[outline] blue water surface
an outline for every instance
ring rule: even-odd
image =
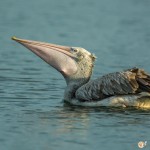
[[[145,69],[150,72],[149,62],[150,54],[150,0],[92,0],[44,0],[40,1],[34,0],[1,0],[0,3],[0,150],[64,150],[68,149],[75,150],[79,149],[84,150],[100,149],[105,150],[126,150],[128,149],[137,150],[139,141],[147,142],[145,149],[150,149],[150,110],[140,110],[128,108],[89,108],[75,107],[67,105],[62,102],[63,94],[66,84],[62,76],[55,70],[25,48],[11,40],[12,36],[28,39],[49,42],[64,45],[83,47],[95,54],[97,58],[93,75],[93,79],[107,73],[126,69],[137,66]]]

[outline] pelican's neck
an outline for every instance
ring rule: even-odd
[[[64,99],[66,100],[70,100],[74,98],[75,98],[75,94],[78,88],[79,88],[85,84],[90,80],[93,70],[94,63],[95,57],[95,56],[91,54],[92,55],[87,54],[89,55],[84,55],[83,57],[81,56],[83,55],[79,56],[79,60],[77,62],[77,68],[78,68],[76,73],[70,76],[66,77],[65,78],[67,85],[66,89],[65,90]]]
[[[79,88],[83,85],[87,83],[90,79],[90,77],[88,78],[83,78],[76,80],[78,79],[74,80],[71,80],[71,81],[67,83],[67,86],[65,90],[64,97],[65,100],[70,100],[74,98],[75,98],[75,94],[78,88]]]
[[[64,98],[65,100],[69,100],[73,98],[75,98],[75,93],[77,90],[79,88],[83,85],[87,83],[90,79],[92,74],[92,67],[89,68],[91,69],[85,69],[83,74],[83,71],[81,74],[81,71],[74,75],[74,76],[67,78],[65,78],[67,85],[66,89],[65,90]]]

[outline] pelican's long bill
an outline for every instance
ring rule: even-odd
[[[64,77],[70,76],[71,75],[77,72],[77,67],[76,63],[74,59],[75,56],[71,53],[71,47],[58,45],[47,43],[35,41],[28,40],[16,38],[17,37],[12,37],[12,39],[21,44],[30,50],[34,53],[41,58],[50,65],[56,69],[60,72],[61,72]]]

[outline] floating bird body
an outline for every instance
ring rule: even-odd
[[[125,107],[129,106],[142,107],[150,107],[150,75],[146,73],[143,69],[135,68],[130,69],[120,72],[111,73],[98,78],[94,80],[90,80],[92,73],[93,68],[95,59],[95,56],[88,51],[82,48],[78,47],[73,47],[63,46],[52,44],[47,43],[28,40],[21,39],[14,37],[12,39],[18,42],[30,50],[50,65],[59,71],[64,77],[66,81],[67,85],[64,95],[64,101],[74,105],[87,106],[93,107],[102,106],[121,106]]]

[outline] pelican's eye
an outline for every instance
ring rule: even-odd
[[[76,53],[79,51],[75,48],[71,48],[71,52]]]

